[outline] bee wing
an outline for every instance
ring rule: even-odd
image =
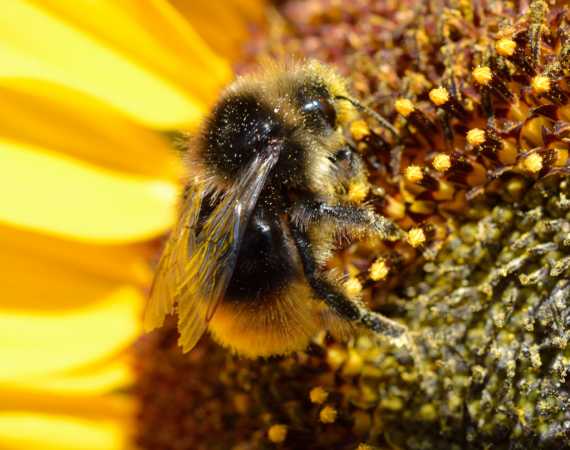
[[[202,201],[206,192],[197,185],[190,185],[186,191],[180,218],[171,233],[166,243],[159,261],[144,314],[143,321],[143,328],[147,332],[162,325],[166,315],[173,313],[176,297],[176,291],[181,282],[185,266],[189,261],[189,256],[195,245],[195,239],[194,230],[198,222]]]
[[[223,297],[234,271],[242,239],[250,217],[267,177],[277,161],[279,154],[279,147],[268,147],[264,153],[256,155],[234,185],[228,190],[205,222],[197,238],[195,252],[191,255],[191,259],[178,290],[178,327],[180,334],[179,343],[186,352],[194,347]]]
[[[153,300],[162,308],[154,307],[159,314],[172,311],[175,301],[178,305],[178,329],[180,333],[179,343],[185,352],[191,350],[205,331],[221,300],[232,277],[244,232],[259,195],[272,168],[278,160],[279,151],[278,147],[269,147],[266,152],[256,155],[234,184],[222,197],[203,225],[200,233],[196,236],[184,230],[191,230],[193,226],[187,226],[178,235],[181,239],[174,237],[170,257],[163,255],[166,261],[163,269],[159,263],[159,270],[175,272],[169,277],[174,279],[175,284],[164,288],[160,285],[155,290],[159,296],[172,293],[167,291],[175,287],[170,300]],[[191,206],[189,217],[182,217],[186,223],[195,224],[197,217]],[[151,323],[155,326],[161,325],[165,316],[161,315],[160,322],[151,316]],[[179,264],[181,251],[187,254],[185,263]]]

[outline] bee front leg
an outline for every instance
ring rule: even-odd
[[[330,282],[323,277],[317,265],[313,252],[311,243],[306,232],[293,225],[291,229],[293,238],[299,253],[305,275],[311,287],[319,299],[323,300],[333,311],[345,320],[362,325],[377,334],[389,338],[391,342],[397,345],[409,345],[408,328],[380,314],[370,311],[355,300],[349,298]]]
[[[404,235],[403,231],[392,221],[380,215],[374,213],[371,209],[360,206],[345,204],[336,204],[334,205],[312,199],[298,202],[291,210],[291,220],[303,230],[307,230],[311,224],[321,221],[334,224],[339,230],[346,230],[355,234],[374,235],[378,236],[382,239],[394,241],[402,238]]]

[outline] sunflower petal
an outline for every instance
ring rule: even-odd
[[[149,243],[138,243],[119,245],[104,245],[58,238],[53,236],[26,231],[12,227],[0,225],[0,278],[5,294],[10,284],[14,286],[13,295],[23,299],[25,288],[31,289],[38,288],[38,282],[33,282],[41,274],[57,271],[64,277],[66,286],[72,284],[66,279],[78,273],[84,273],[80,278],[84,280],[94,279],[97,284],[103,283],[101,279],[109,281],[128,282],[141,287],[148,286],[152,276],[148,261],[156,251]],[[6,294],[3,304],[9,303],[6,299],[17,298]],[[32,265],[39,271],[35,272],[31,270]],[[59,292],[59,298],[66,297]],[[40,300],[41,304],[45,307],[45,302]],[[45,279],[52,286],[50,279]],[[78,300],[71,300],[75,305]]]
[[[148,68],[162,77],[176,84],[195,98],[207,103],[213,100],[212,97],[231,76],[231,71],[227,62],[216,54],[188,24],[179,16],[174,8],[165,0],[147,0],[143,6],[139,0],[100,0],[96,2],[89,0],[78,0],[71,2],[62,2],[58,0],[32,0],[43,9],[49,11],[121,52],[138,64]],[[84,13],[89,9],[89,14]]]
[[[140,309],[144,300],[138,289],[128,286],[120,286],[113,288],[107,287],[107,292],[101,292],[99,301],[91,304],[84,304],[79,308],[65,310],[50,314],[27,311],[9,312],[4,307],[0,313],[0,353],[2,357],[2,365],[0,371],[0,382],[10,382],[17,378],[50,373],[72,369],[112,355],[129,345],[139,332]],[[77,292],[78,301],[84,302],[93,296],[85,297],[86,292]],[[45,291],[45,303],[51,302],[50,291]]]
[[[36,449],[47,450],[76,450],[80,448],[84,450],[124,450],[133,446],[128,443],[128,434],[125,429],[125,423],[120,421],[100,420],[88,420],[61,415],[33,414],[13,412],[1,412],[0,417],[0,440],[3,448],[15,450],[32,450]]]
[[[0,397],[2,401],[0,411],[29,411],[34,413],[67,414],[93,419],[127,418],[129,414],[133,412],[134,400],[126,395],[117,393],[100,395],[70,394],[54,393],[42,390],[10,388],[6,389],[5,386],[0,386]]]
[[[84,367],[63,373],[28,377],[19,377],[9,383],[0,384],[0,398],[5,398],[2,391],[14,393],[19,391],[36,392],[46,395],[73,396],[87,395],[96,396],[123,389],[133,383],[134,377],[126,357],[122,355],[99,367],[95,367],[91,364]],[[18,402],[19,407],[23,406]]]
[[[12,225],[82,240],[105,242],[126,242],[153,237],[167,230],[175,217],[176,185],[150,179],[131,177],[97,168],[72,159],[46,153],[40,150],[6,141],[0,141],[0,191],[6,193],[0,203],[0,221]]]
[[[129,60],[125,56],[103,45],[94,37],[77,29],[55,16],[48,14],[40,8],[20,0],[12,0],[3,5],[0,21],[0,78],[25,78],[55,82],[92,95],[110,104],[144,123],[161,128],[184,126],[198,121],[204,109],[204,102],[187,95],[171,83]],[[195,79],[197,86],[196,93],[201,89],[198,79],[207,78],[203,76]],[[88,15],[92,14],[95,3],[91,2]],[[184,70],[177,65],[177,70]]]
[[[113,109],[91,97],[60,85],[46,82],[27,80],[3,80],[0,89],[0,137],[63,152],[72,156],[110,168],[140,174],[173,179],[180,177],[181,171],[181,164],[169,144],[155,133],[135,123]]]
[[[0,279],[3,295],[0,305],[4,311],[26,312],[31,311],[36,314],[42,313],[53,314],[90,306],[96,304],[116,290],[118,283],[110,278],[102,278],[98,274],[82,270],[71,263],[53,258],[35,258],[34,252],[20,251],[9,246],[0,256]]]
[[[244,18],[244,22],[261,23],[264,17],[267,12],[267,0],[227,0],[228,7],[232,7],[236,9],[242,16]],[[202,2],[207,2],[207,0],[198,0]]]
[[[185,18],[200,35],[219,53],[234,59],[239,55],[242,43],[248,32],[247,24],[245,14],[241,12],[239,6],[232,2],[225,2],[224,7],[220,7],[218,3],[211,1],[200,0],[191,2],[184,0],[170,0],[174,6]]]

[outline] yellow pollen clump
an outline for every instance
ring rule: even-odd
[[[423,45],[428,45],[430,41],[428,36],[425,31],[420,29],[416,33],[416,37],[418,44]]]
[[[472,71],[472,75],[474,79],[477,83],[481,85],[486,86],[492,81],[493,75],[491,69],[487,66],[479,66]]]
[[[340,347],[332,346],[334,347],[329,348],[327,352],[327,363],[335,370],[339,368],[346,360],[347,356],[345,350]]]
[[[424,231],[420,228],[413,228],[408,232],[407,239],[408,243],[413,247],[416,248],[420,246],[426,242],[426,236]]]
[[[537,75],[532,79],[531,83],[531,87],[533,92],[538,95],[549,92],[551,88],[551,80],[547,76],[541,75]]]
[[[363,120],[357,120],[352,122],[350,126],[350,131],[353,138],[358,141],[362,139],[370,134],[370,130],[367,123]]]
[[[287,426],[282,424],[277,424],[271,426],[268,430],[267,434],[270,441],[274,443],[282,443],[285,441],[287,434]]]
[[[479,129],[480,128],[475,128],[470,130],[469,130],[466,136],[467,141],[469,145],[476,146],[480,145],[485,142],[486,138],[485,134],[485,130]]]
[[[386,264],[386,260],[383,258],[378,258],[371,266],[369,270],[369,275],[372,280],[377,281],[385,279],[388,274],[390,270],[389,266]]]
[[[357,203],[361,203],[365,199],[368,194],[370,190],[370,186],[368,183],[361,181],[354,181],[350,183],[348,190],[348,200]]]
[[[385,213],[391,218],[397,220],[403,219],[406,215],[406,207],[404,203],[392,197],[386,196],[386,202]]]
[[[405,173],[405,178],[409,181],[413,183],[417,183],[423,179],[423,173],[421,167],[420,167],[416,165],[411,165],[406,168]]]
[[[350,277],[344,284],[346,291],[347,294],[352,297],[355,296],[359,295],[362,291],[362,285],[358,279],[353,277]]]
[[[537,153],[534,153],[525,158],[523,162],[524,168],[528,171],[532,173],[536,173],[543,169],[543,159],[541,155]]]
[[[349,353],[348,359],[346,363],[343,368],[342,373],[346,375],[357,375],[361,372],[363,364],[363,360],[359,353],[355,349],[351,349]]]
[[[320,412],[319,417],[321,422],[326,424],[330,424],[335,422],[338,414],[337,410],[334,407],[327,405]]]
[[[411,100],[404,98],[400,98],[396,100],[394,105],[397,112],[406,118],[413,112],[415,108]]]
[[[438,153],[434,158],[432,164],[435,169],[439,172],[445,172],[450,169],[451,165],[451,159],[449,155],[442,153]]]
[[[250,404],[250,399],[247,395],[243,394],[236,394],[233,399],[233,403],[234,407],[240,414],[244,414],[249,410]]]
[[[507,57],[513,55],[516,48],[516,42],[511,39],[503,38],[496,42],[495,47],[496,50],[499,55]]]
[[[325,402],[329,395],[327,391],[323,388],[319,386],[312,389],[311,390],[309,394],[310,400],[313,403],[317,404],[321,404]]]
[[[447,89],[443,87],[439,87],[441,88],[436,88],[431,90],[429,93],[429,97],[432,102],[436,105],[438,106],[442,106],[443,105],[449,101],[449,93]]]

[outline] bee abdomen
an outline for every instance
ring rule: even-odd
[[[232,302],[262,302],[264,297],[274,294],[283,289],[299,275],[283,230],[278,218],[268,218],[268,213],[262,208],[258,208],[250,222],[244,236],[235,270],[225,295],[225,301]]]

